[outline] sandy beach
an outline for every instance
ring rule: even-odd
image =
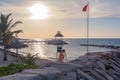
[[[17,57],[16,57],[9,55],[10,53],[9,51],[7,56],[8,58],[8,60],[7,61],[3,61],[3,50],[0,49],[0,66],[5,66],[11,63],[18,63],[18,61]]]

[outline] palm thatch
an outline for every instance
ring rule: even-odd
[[[55,36],[56,37],[63,37],[63,36],[59,30]]]
[[[56,45],[67,45],[68,43],[62,40],[52,40],[47,42],[49,43],[47,44]]]
[[[9,45],[7,45],[7,49],[12,49],[10,48],[15,49],[19,49],[28,47],[29,46],[19,41],[18,39],[14,38],[13,37],[11,44]],[[3,42],[4,41],[0,40],[0,45],[3,46]]]
[[[6,46],[7,49],[16,49],[16,54],[13,55],[19,56],[18,55],[18,49],[20,49],[28,47],[29,46],[21,42],[17,39],[16,38],[12,38],[11,44]],[[0,41],[0,45],[3,45],[3,43],[4,42]]]
[[[10,48],[15,49],[19,49],[28,47],[29,46],[19,41],[18,39],[14,38],[13,37],[11,45],[7,45],[8,50]]]

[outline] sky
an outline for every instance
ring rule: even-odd
[[[13,21],[17,21],[19,20],[23,22],[23,24],[20,24],[15,27],[14,30],[18,29],[22,29],[24,33],[20,33],[18,36],[21,38],[31,38],[29,39],[36,38],[54,38],[54,35],[58,32],[56,31],[61,31],[65,38],[86,38],[87,29],[86,24],[86,20],[87,12],[82,12],[82,8],[87,4],[88,0],[0,0],[0,13],[6,14],[11,13],[12,13],[11,19],[12,18],[15,20]],[[90,3],[89,10],[89,16],[90,14],[89,21],[89,37],[92,38],[120,38],[120,4],[120,0],[89,0],[89,5]],[[40,10],[41,13],[45,11],[44,10],[37,9],[32,11],[31,13],[30,8],[34,6],[36,4],[44,5],[47,10],[47,17],[42,19],[35,19],[31,18],[35,15],[33,13],[38,11]],[[41,16],[36,16],[39,17],[45,16],[43,15]]]

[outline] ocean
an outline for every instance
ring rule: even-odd
[[[64,39],[64,42],[65,40],[68,44],[69,45],[65,45],[64,44],[63,49],[65,49],[67,57],[67,61],[73,60],[79,57],[80,56],[82,56],[86,54],[87,52],[87,48],[86,46],[82,46],[79,44],[84,44],[88,43],[86,41],[86,39]],[[19,53],[25,54],[26,53],[30,53],[35,54],[40,53],[37,55],[41,58],[55,59],[56,57],[56,52],[57,46],[55,45],[39,44],[28,44],[29,47],[22,49],[19,50]],[[104,45],[109,45],[120,46],[120,39],[90,39],[89,42],[89,44]],[[89,46],[89,52],[98,52],[109,51],[113,51],[113,49],[104,48],[100,47],[95,47]]]

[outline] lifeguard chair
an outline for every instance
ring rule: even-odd
[[[67,56],[65,50],[64,48],[63,50],[63,45],[67,44],[67,42],[63,41],[63,36],[59,30],[55,36],[55,45],[57,45],[56,60],[57,62],[59,58],[58,54],[59,55],[61,52],[62,50],[64,54],[64,60],[66,58],[67,61]]]

